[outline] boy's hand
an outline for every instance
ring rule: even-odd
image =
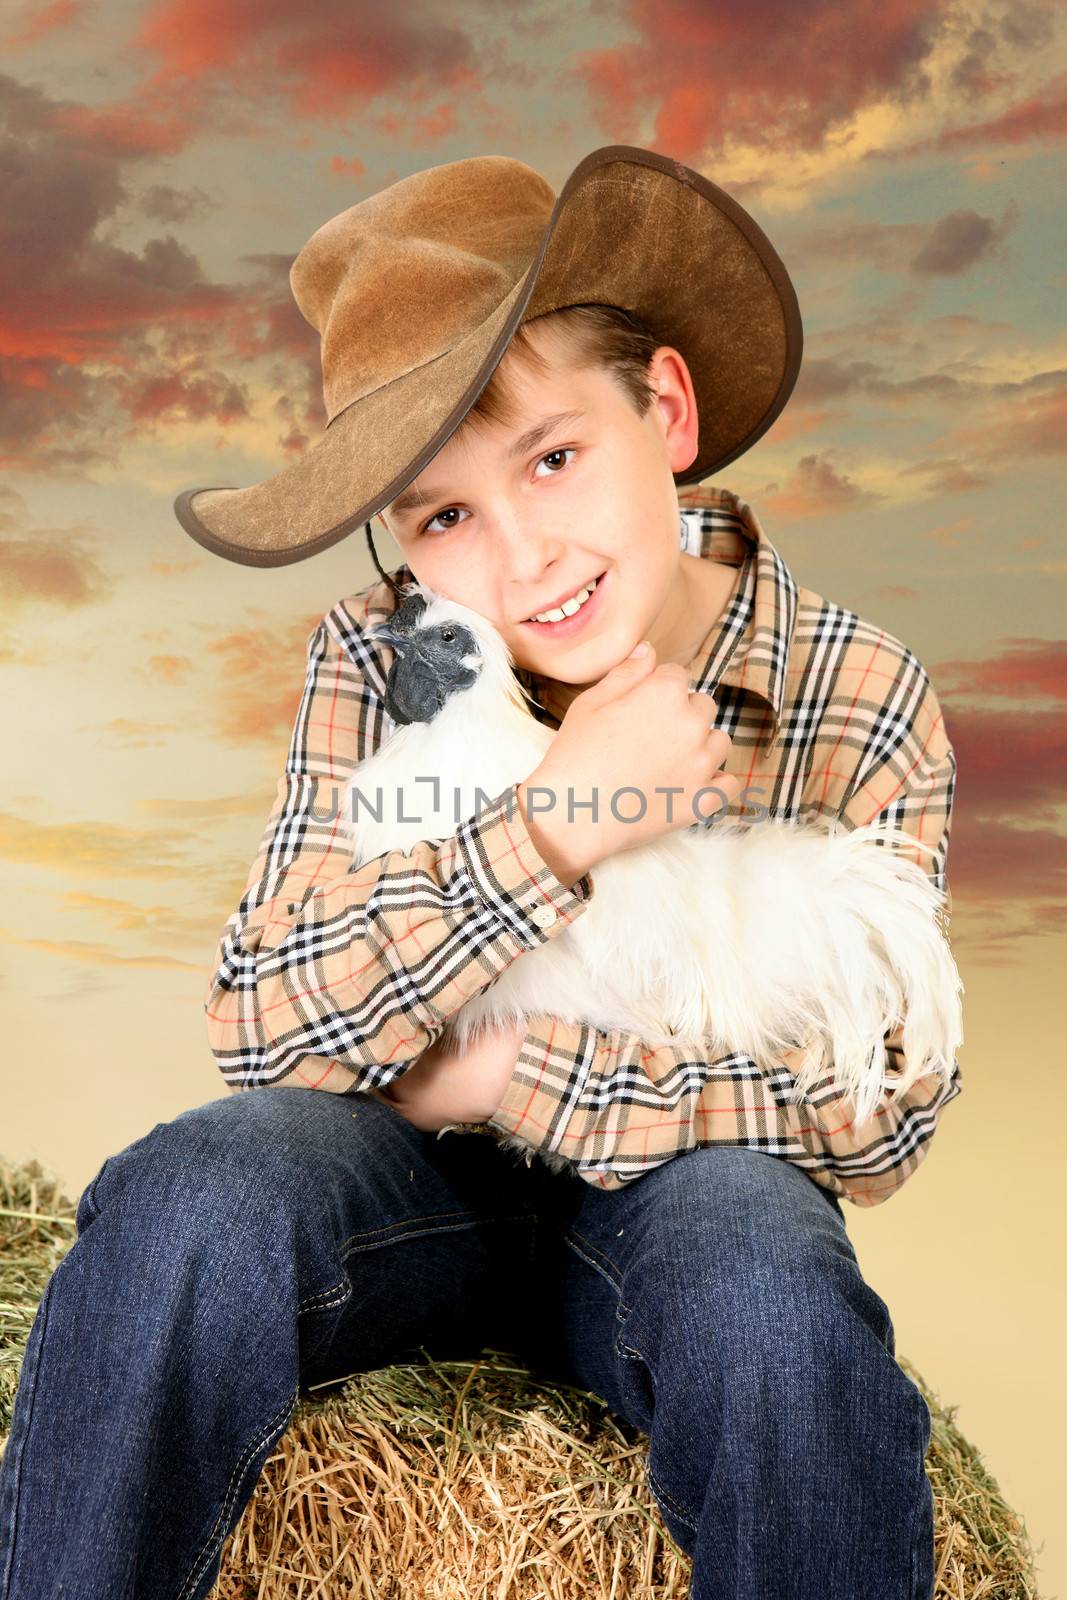
[[[384,1089],[372,1089],[365,1092],[388,1103],[420,1131],[435,1132],[457,1122],[486,1122],[498,1107],[512,1075],[525,1033],[524,1027],[498,1029],[484,1035],[460,1055],[446,1055],[439,1040],[426,1049],[414,1065]]]
[[[717,707],[712,696],[689,691],[687,669],[674,662],[656,666],[654,646],[648,643],[645,657],[627,657],[572,700],[554,740],[537,769],[518,786],[517,795],[530,837],[559,880],[570,887],[601,859],[726,811],[739,794],[744,779],[720,771],[733,746],[729,734],[712,726]],[[623,821],[613,815],[612,802],[617,790],[628,790],[615,803]],[[551,791],[553,803],[543,794],[527,795],[531,788]],[[573,793],[575,818],[568,821],[569,793]],[[722,791],[699,795],[702,788]],[[680,793],[656,792],[671,787]]]

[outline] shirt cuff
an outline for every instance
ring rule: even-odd
[[[596,1055],[596,1031],[587,1023],[570,1023],[552,1018],[548,1039],[528,1031],[518,1052],[515,1068],[499,1104],[486,1125],[517,1137],[537,1149],[555,1148],[553,1141],[564,1118],[574,1120],[573,1088],[576,1082],[584,1080]],[[567,1138],[558,1152],[573,1162],[581,1155],[581,1136]]]
[[[486,904],[527,948],[536,948],[574,921],[588,906],[595,890],[589,872],[568,887],[559,881],[532,841],[517,797],[517,781],[474,817],[463,822],[457,831],[456,844],[470,883]]]

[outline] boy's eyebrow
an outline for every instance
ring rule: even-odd
[[[586,413],[579,410],[571,410],[544,417],[534,424],[512,443],[506,451],[506,459],[510,460],[524,455],[535,448],[550,433],[565,424],[575,423],[586,419]],[[397,518],[410,510],[422,507],[431,501],[443,498],[447,491],[430,488],[405,490],[387,509]]]

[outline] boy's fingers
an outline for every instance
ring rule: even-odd
[[[642,642],[645,647],[645,653],[639,657],[632,653],[609,669],[600,680],[584,693],[598,700],[607,700],[625,691],[631,682],[637,680],[655,668],[655,647],[647,640]]]

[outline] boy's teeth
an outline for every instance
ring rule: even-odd
[[[542,621],[557,621],[574,614],[594,590],[595,583],[580,590],[561,607],[545,613],[535,615],[529,620]]]

